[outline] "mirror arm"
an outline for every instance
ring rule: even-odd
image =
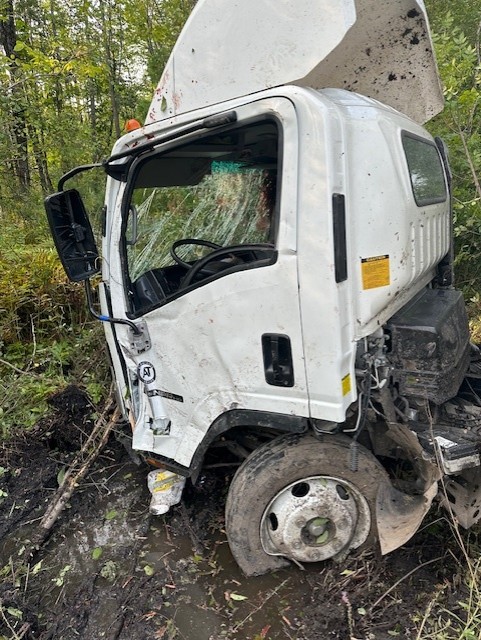
[[[98,320],[104,322],[117,323],[126,325],[131,328],[135,335],[140,335],[143,333],[140,329],[135,323],[125,319],[120,319],[112,318],[108,316],[98,314],[95,309],[93,301],[92,288],[90,283],[90,279],[85,279],[85,288],[86,296],[88,304],[88,308],[92,316]]]
[[[89,170],[93,168],[103,167],[103,163],[95,163],[93,164],[81,165],[73,169],[65,174],[59,179],[58,186],[58,191],[63,191],[65,182],[76,175],[85,171]]]

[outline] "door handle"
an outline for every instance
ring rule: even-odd
[[[284,334],[262,334],[262,346],[265,378],[267,383],[274,386],[289,387],[294,386],[294,376],[290,338]]]

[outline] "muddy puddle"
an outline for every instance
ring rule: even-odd
[[[120,466],[113,477],[105,473],[93,477],[78,495],[32,569],[28,587],[31,595],[37,594],[37,605],[40,610],[57,612],[64,619],[56,625],[55,638],[74,638],[77,631],[85,638],[133,638],[142,624],[141,637],[209,640],[224,638],[280,638],[299,637],[301,611],[297,605],[311,593],[307,579],[300,580],[296,569],[253,579],[245,579],[232,558],[222,528],[222,495],[214,495],[208,485],[219,484],[219,478],[209,478],[204,488],[188,490],[186,501],[164,516],[148,516],[149,495],[145,485],[146,467],[139,468],[127,463]],[[83,607],[82,619],[88,613],[83,631],[79,629],[79,614]],[[70,623],[64,628],[70,615]]]
[[[0,638],[10,640],[159,640],[290,640],[322,640],[330,638],[369,640],[416,637],[416,626],[425,608],[439,594],[440,584],[453,603],[464,598],[460,564],[452,551],[457,549],[449,526],[439,513],[434,512],[424,528],[407,546],[382,559],[363,553],[349,557],[342,565],[328,563],[309,566],[303,572],[294,566],[263,577],[245,578],[233,560],[224,533],[224,503],[230,476],[217,469],[204,471],[196,487],[187,484],[182,503],[163,516],[148,515],[149,494],[146,485],[147,465],[136,465],[113,437],[86,479],[78,487],[54,527],[50,537],[26,567],[18,560],[58,483],[59,476],[72,454],[59,451],[58,442],[52,442],[50,424],[47,438],[41,434],[4,455],[0,467],[6,470],[0,480],[0,523],[2,538],[0,549]]]

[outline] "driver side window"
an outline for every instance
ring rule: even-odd
[[[183,293],[187,288],[198,286],[235,270],[270,264],[274,258],[275,215],[278,186],[278,129],[274,122],[264,121],[201,137],[167,152],[154,154],[139,163],[135,172],[126,221],[124,243],[128,276],[128,293],[134,313],[147,310]]]

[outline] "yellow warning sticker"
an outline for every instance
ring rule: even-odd
[[[390,284],[390,266],[389,255],[382,255],[361,259],[362,285],[364,290],[380,287],[387,286]]]
[[[350,374],[348,374],[342,378],[342,392],[343,396],[347,395],[351,390],[351,379]]]

